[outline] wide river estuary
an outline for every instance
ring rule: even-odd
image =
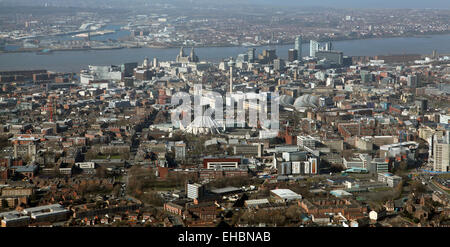
[[[151,48],[123,48],[125,49],[107,50],[63,51],[56,51],[46,55],[39,55],[33,52],[23,53],[6,53],[0,54],[0,71],[9,70],[42,69],[47,69],[51,71],[64,72],[78,72],[90,65],[118,65],[129,62],[136,62],[141,63],[147,56],[151,61],[155,56],[161,61],[175,60],[180,48],[169,48],[165,49]],[[450,34],[445,35],[435,35],[423,37],[388,38],[339,41],[333,42],[333,50],[344,51],[344,55],[351,56],[367,56],[401,54],[431,54],[434,49],[439,54],[450,54]],[[201,60],[217,62],[225,58],[236,57],[239,53],[243,53],[247,51],[249,47],[209,47],[207,48],[196,48],[196,53]],[[287,59],[288,51],[294,45],[276,45],[270,46],[256,47],[257,53],[261,53],[263,49],[271,48],[276,50],[276,54],[283,59]],[[303,56],[309,55],[309,44],[302,44]],[[185,53],[189,54],[191,48],[185,48]]]

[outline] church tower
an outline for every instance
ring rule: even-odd
[[[194,49],[194,47],[192,47],[189,58],[190,63],[191,62],[199,62],[199,59],[196,55]]]
[[[182,46],[180,49],[179,55],[176,57],[176,62],[183,62],[184,59],[182,58],[185,58],[184,49]]]

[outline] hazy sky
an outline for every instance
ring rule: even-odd
[[[421,8],[419,9],[428,8],[450,8],[450,0],[248,0],[249,2],[256,3],[285,4],[301,6],[319,6],[324,7],[353,8]]]
[[[413,8],[417,9],[432,8],[450,9],[450,0],[0,0],[0,4],[4,4],[23,5],[23,4],[42,5],[46,3],[53,5],[66,6],[64,5],[76,6],[81,2],[89,3],[89,5],[96,5],[96,3],[100,3],[102,5],[121,5],[122,3],[139,5],[145,3],[172,3],[178,5],[181,3],[185,3],[188,5],[192,3],[204,4],[205,3],[218,3],[226,5],[253,4],[259,5],[264,4],[268,4],[282,6],[295,6],[344,8]]]

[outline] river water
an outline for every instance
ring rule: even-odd
[[[51,71],[64,72],[78,72],[90,65],[119,65],[128,62],[142,62],[146,56],[151,60],[155,56],[161,61],[175,60],[180,48],[169,48],[165,49],[151,48],[128,48],[130,49],[108,50],[72,51],[59,51],[53,52],[47,55],[39,55],[35,53],[8,53],[0,54],[0,71],[9,70],[40,69],[47,69]],[[397,54],[431,54],[434,49],[440,54],[450,54],[450,34],[445,35],[436,35],[421,37],[388,38],[357,40],[337,41],[333,43],[333,49],[344,52],[344,55],[353,56],[367,56]],[[195,48],[196,53],[201,60],[217,62],[225,58],[236,57],[239,53],[243,53],[247,51],[249,47],[208,47],[206,48]],[[277,55],[281,58],[286,59],[289,51],[294,45],[276,45],[270,46],[256,47],[257,53],[261,53],[263,49],[271,48],[276,50]],[[303,56],[309,55],[309,44],[302,44]],[[191,48],[185,48],[185,53],[189,54]]]

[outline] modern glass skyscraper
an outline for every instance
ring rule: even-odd
[[[294,48],[297,52],[297,59],[300,60],[301,60],[302,56],[302,40],[301,36],[297,36],[296,35]]]
[[[296,49],[289,49],[288,52],[288,61],[290,62],[294,62],[292,61],[298,60],[298,56],[296,55],[298,54]]]
[[[325,45],[325,51],[331,51],[332,49],[332,42],[326,42]]]
[[[310,55],[311,57],[315,57],[315,53],[319,50],[319,44],[318,42],[314,40],[310,40]]]
[[[255,55],[256,49],[254,48],[249,48],[248,51],[248,62],[255,62],[256,54]]]

